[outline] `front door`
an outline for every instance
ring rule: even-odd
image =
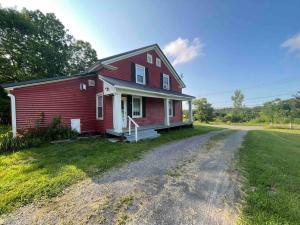
[[[122,127],[125,128],[127,127],[127,97],[122,97],[121,102],[122,119]]]

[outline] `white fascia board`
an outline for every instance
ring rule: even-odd
[[[156,46],[152,46],[154,47],[151,47],[137,51],[111,59],[102,62],[103,66],[104,65],[110,64],[115,62],[121,60],[146,52],[151,50],[155,50],[156,52],[171,72],[174,77],[183,89],[184,88],[186,87],[182,80],[179,77],[179,76],[172,66],[170,64],[166,58],[166,57]]]
[[[153,91],[142,90],[133,88],[125,87],[115,85],[117,86],[113,86],[116,88],[116,92],[124,94],[137,95],[148,97],[159,98],[169,98],[175,100],[188,101],[193,99],[193,97],[186,97],[169,94],[153,92]]]

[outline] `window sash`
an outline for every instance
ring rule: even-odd
[[[173,115],[173,104],[174,104],[173,100],[169,100],[168,105],[169,103],[169,117],[173,117],[174,113]]]
[[[96,117],[97,119],[101,119],[102,121],[103,117],[103,93],[100,93],[96,95]]]
[[[151,64],[153,63],[153,58],[151,54],[147,54],[147,62]]]
[[[136,75],[136,83],[141,84],[145,84],[145,67],[144,67],[140,65],[136,64],[135,67],[136,65],[135,69]]]
[[[161,67],[161,59],[160,58],[156,58],[156,65],[157,67]]]
[[[163,74],[163,89],[169,90],[170,88],[170,79],[169,75]]]
[[[142,117],[142,97],[132,97],[132,117],[134,118],[138,118]]]

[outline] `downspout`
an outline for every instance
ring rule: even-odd
[[[11,100],[11,115],[12,125],[12,129],[13,137],[16,137],[17,133],[16,124],[16,103],[15,96],[12,94],[8,94],[8,98],[9,96]]]

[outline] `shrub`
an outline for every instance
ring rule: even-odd
[[[28,148],[33,147],[40,146],[38,145],[42,144],[42,140],[39,138],[34,138],[25,136],[21,137],[18,137],[14,138],[11,134],[6,136],[3,138],[2,136],[2,139],[0,143],[0,152],[12,152]]]
[[[15,138],[11,136],[13,135],[9,132],[0,136],[0,152],[12,152],[32,147],[37,147],[43,143],[55,140],[72,138],[76,136],[78,133],[65,124],[63,122],[61,117],[55,117],[52,121],[48,127],[42,127],[44,117],[42,113],[41,116],[37,122],[35,127],[28,130],[22,132],[22,135]]]

